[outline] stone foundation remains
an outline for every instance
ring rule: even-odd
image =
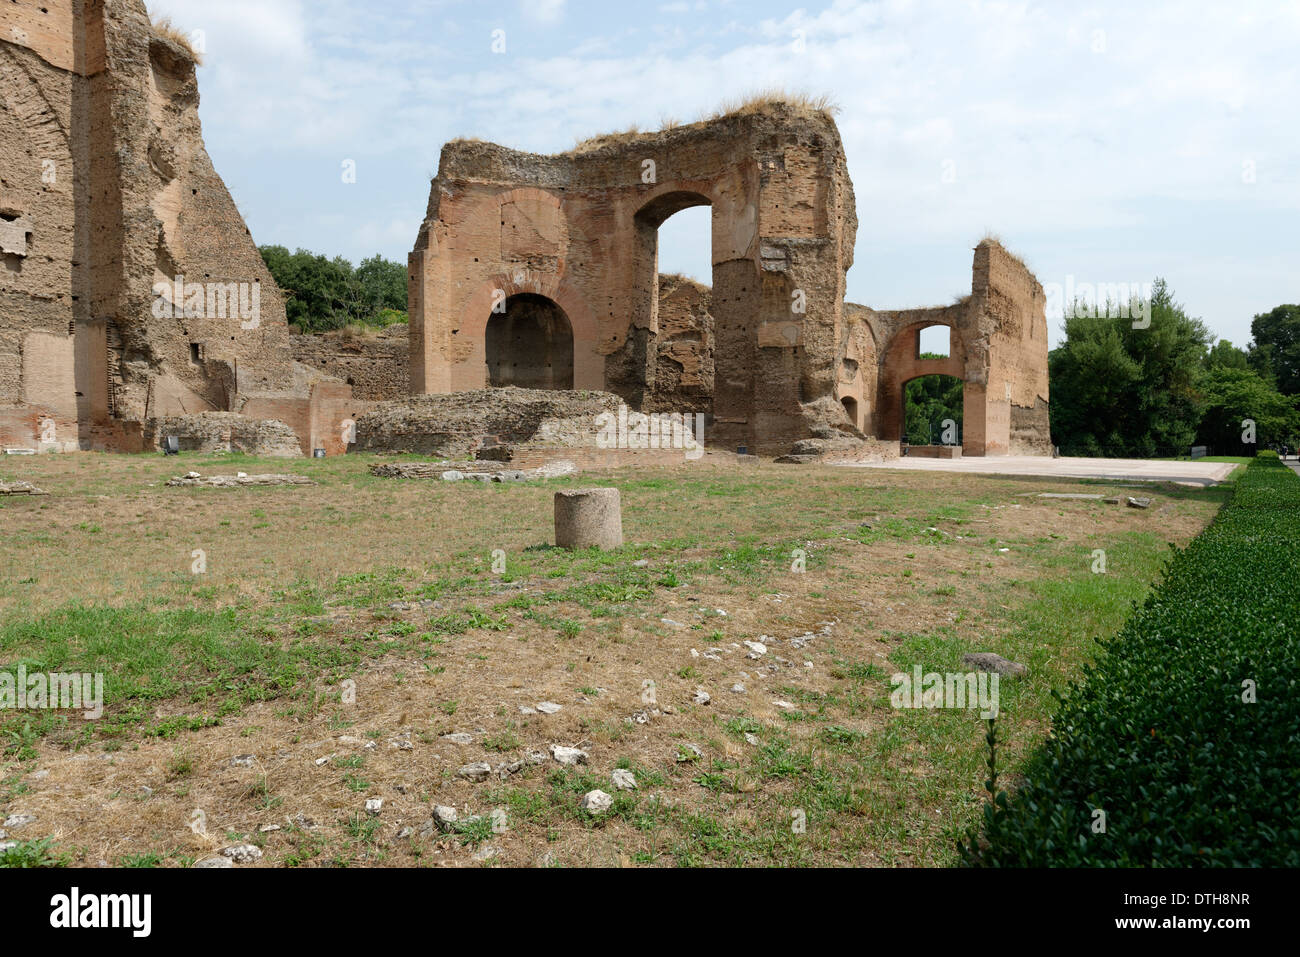
[[[145,431],[146,445],[155,450],[161,450],[166,437],[173,436],[178,439],[179,451],[209,453],[237,453],[273,457],[300,457],[304,455],[298,435],[286,424],[272,420],[253,420],[233,413],[200,413],[187,416],[173,416],[151,419]]]

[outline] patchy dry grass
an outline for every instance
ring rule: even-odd
[[[171,41],[185,50],[198,66],[203,64],[203,57],[194,47],[190,35],[176,26],[168,16],[162,16],[153,19],[151,24],[153,32],[158,36]]]
[[[775,87],[753,92],[738,99],[724,102],[715,110],[701,119],[705,121],[714,121],[731,116],[746,115],[768,111],[782,105],[804,115],[819,115],[831,120],[841,111],[838,105],[828,94],[817,95],[799,91],[788,91],[782,88]]]
[[[698,127],[734,116],[745,116],[785,108],[805,117],[817,116],[832,121],[841,109],[828,95],[815,95],[797,91],[787,91],[781,88],[768,88],[722,103],[717,109],[704,113],[694,124],[684,125],[675,118],[667,116],[661,118],[658,132],[667,132],[685,128]],[[624,146],[644,136],[653,136],[652,131],[643,131],[640,126],[634,124],[625,130],[605,133],[578,139],[573,148],[560,155],[570,156],[586,154],[610,146]]]
[[[233,842],[261,845],[264,866],[433,865],[940,865],[954,862],[954,838],[980,813],[984,727],[973,712],[892,710],[889,675],[920,663],[928,670],[956,670],[965,651],[996,651],[1030,666],[1029,678],[1003,686],[1000,732],[1008,781],[1049,725],[1052,695],[1090,659],[1092,638],[1113,631],[1158,575],[1169,542],[1188,542],[1215,513],[1221,491],[1156,490],[1150,512],[1035,497],[1038,491],[1096,490],[1096,486],[962,475],[695,463],[508,486],[406,482],[370,477],[368,456],[292,463],[318,486],[226,490],[165,488],[175,473],[284,470],[283,460],[76,456],[4,462],[4,479],[31,479],[49,498],[0,501],[0,670],[103,670],[108,701],[102,721],[51,711],[0,714],[0,815],[35,814],[15,853],[79,865],[184,866]],[[620,487],[629,546],[612,553],[570,553],[550,547],[553,492],[579,483]],[[423,832],[437,803],[485,817],[445,834]],[[526,763],[555,743],[589,752],[586,767]],[[458,768],[476,761],[519,769],[477,784],[458,777]],[[613,809],[596,819],[580,808],[581,795],[598,788],[615,795]],[[615,768],[633,770],[639,789],[620,793],[609,782]],[[742,642],[766,637],[767,655],[751,660]],[[1096,548],[1107,550],[1108,575],[1090,572]],[[543,701],[562,705],[559,714],[523,713]],[[508,827],[500,834],[487,816],[500,807]],[[385,800],[378,817],[365,813],[367,798]],[[505,573],[492,571],[497,550],[506,554]]]

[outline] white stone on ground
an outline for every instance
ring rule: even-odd
[[[550,750],[552,755],[558,763],[569,766],[584,765],[588,763],[589,755],[584,750],[565,746],[551,745]]]
[[[638,788],[634,774],[630,770],[622,769],[617,769],[612,772],[611,779],[614,786],[620,790],[634,790]]]

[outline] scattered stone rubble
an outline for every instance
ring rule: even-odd
[[[50,494],[42,490],[25,481],[20,481],[12,483],[7,483],[0,480],[0,496],[17,496],[21,495],[30,496],[45,496]]]
[[[507,463],[487,461],[427,463],[386,463],[372,466],[370,470],[375,477],[414,480],[439,480],[448,482],[471,481],[500,483],[542,480],[577,473],[578,469],[574,463],[561,460],[532,469],[523,470],[511,468]]]
[[[243,473],[233,476],[225,475],[209,476],[205,477],[196,472],[190,472],[186,476],[174,477],[167,483],[167,487],[184,487],[229,488],[298,485],[316,485],[314,481],[303,476],[288,474],[279,474],[247,475]]]

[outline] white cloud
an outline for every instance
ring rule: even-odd
[[[564,16],[566,0],[520,0],[519,4],[521,11],[525,17],[539,23],[552,24],[557,22]]]
[[[1243,267],[1233,292],[1233,269],[1218,258],[1214,273],[1192,271],[1191,237],[1217,248],[1220,234],[1232,235],[1235,260],[1257,261],[1298,247],[1290,226],[1300,205],[1300,145],[1286,123],[1300,94],[1294,55],[1300,33],[1300,4],[1242,0],[1230,6],[1199,0],[1150,5],[1104,0],[1077,7],[1006,0],[947,2],[834,0],[789,12],[771,0],[735,5],[666,3],[647,18],[640,6],[526,1],[513,9],[546,31],[511,28],[508,55],[490,54],[490,30],[501,25],[499,11],[464,3],[398,2],[377,6],[346,0],[244,0],[154,0],[150,8],[208,33],[208,63],[201,75],[205,132],[222,174],[256,188],[272,155],[283,169],[335,169],[344,156],[386,164],[385,181],[357,188],[352,215],[327,240],[354,251],[392,240],[384,254],[403,259],[441,146],[455,135],[476,135],[530,151],[562,151],[580,137],[674,116],[688,122],[723,100],[771,85],[832,95],[843,109],[838,120],[855,186],[861,230],[849,295],[884,308],[941,300],[969,283],[969,248],[987,228],[1000,233],[1044,273],[1128,281],[1134,268],[1167,274],[1182,300],[1201,295],[1225,325],[1297,295]],[[310,209],[315,182],[283,174],[268,195]],[[1257,182],[1242,182],[1246,161],[1256,163]],[[300,236],[302,245],[324,244],[316,230]],[[275,203],[257,211],[259,222],[276,216]]]

